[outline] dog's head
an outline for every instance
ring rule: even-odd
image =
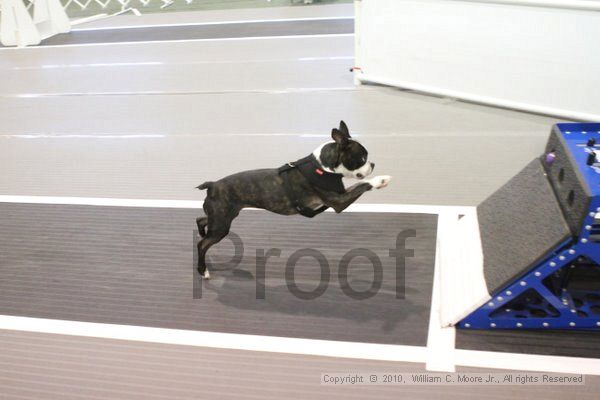
[[[351,138],[347,125],[341,120],[339,127],[333,129],[331,134],[333,141],[323,144],[313,152],[314,155],[326,171],[341,174],[347,178],[363,179],[372,173],[375,165],[374,163],[368,160],[368,152],[361,144]]]

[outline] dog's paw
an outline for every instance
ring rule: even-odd
[[[368,180],[368,182],[373,188],[378,189],[379,189],[383,188],[387,186],[391,180],[391,176],[385,175],[381,175],[383,176],[377,176]]]
[[[203,272],[203,268],[199,267],[198,266],[197,270],[202,278],[207,280],[210,279],[210,275],[208,269],[206,268],[205,267]]]

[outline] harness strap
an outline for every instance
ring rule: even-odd
[[[294,192],[289,179],[283,176],[283,185],[286,195],[291,202],[293,206],[298,212],[299,214],[309,218],[312,218],[328,209],[329,207],[325,205],[317,209],[312,209],[301,204],[298,199]],[[297,168],[297,163],[287,163],[278,169],[279,175],[285,174],[293,169]]]

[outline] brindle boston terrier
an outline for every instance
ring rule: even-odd
[[[391,181],[391,176],[379,176],[369,179],[364,179],[372,173],[375,163],[368,161],[368,152],[361,144],[352,139],[345,123],[341,121],[338,129],[333,128],[331,136],[333,140],[320,146],[310,155],[293,163],[289,163],[279,168],[250,170],[231,175],[214,182],[206,182],[196,187],[201,190],[209,189],[203,206],[206,216],[200,217],[196,220],[202,240],[198,244],[198,270],[205,279],[209,279],[210,275],[206,265],[205,256],[210,247],[222,240],[228,234],[232,222],[243,208],[250,207],[259,208],[283,215],[291,215],[300,214],[307,217],[313,217],[331,206],[339,214],[368,190],[384,188]],[[346,189],[342,182],[342,177],[360,179],[358,183]]]

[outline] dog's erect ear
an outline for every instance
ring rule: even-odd
[[[332,131],[332,132],[331,136],[336,143],[342,147],[345,147],[348,143],[348,137],[345,133],[335,128]]]
[[[341,122],[340,120],[339,131],[340,131],[346,135],[349,139],[351,137],[350,134],[349,130],[345,122],[342,120]]]

